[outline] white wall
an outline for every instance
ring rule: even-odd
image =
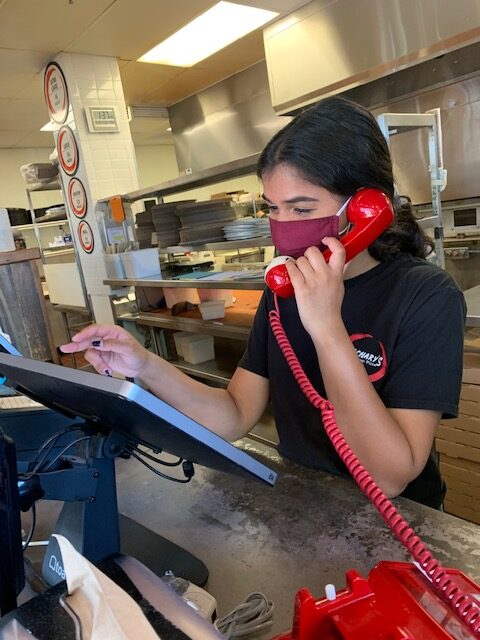
[[[13,149],[0,149],[0,207],[13,207],[28,208],[28,202],[26,194],[25,183],[19,169],[21,165],[36,162],[50,162],[49,157],[54,148],[53,135],[51,149],[47,148]],[[34,194],[34,207],[42,207],[62,202],[62,197],[60,192],[52,191],[54,192],[40,192]]]
[[[25,183],[19,169],[21,165],[36,162],[49,162],[49,156],[54,147],[53,136],[52,137],[52,148],[0,149],[0,207],[15,207],[28,208],[28,202],[25,187]],[[157,184],[164,181],[178,177],[178,171],[173,143],[172,145],[140,146],[135,148],[140,188]],[[34,207],[42,207],[59,203],[63,200],[60,192],[35,192],[32,197]]]
[[[49,162],[49,156],[53,149],[53,135],[52,137],[52,149],[45,148],[17,149],[0,149],[0,207],[16,207],[29,208],[25,189],[25,184],[19,170],[19,166],[33,162]],[[135,150],[140,188],[152,186],[179,176],[174,146],[173,145],[136,146]],[[201,200],[209,199],[211,194],[226,191],[242,189],[249,191],[261,191],[261,186],[255,175],[238,178],[214,185],[168,197],[167,201],[179,199],[194,198]],[[32,196],[34,207],[42,207],[59,203],[63,200],[60,192],[35,192]]]
[[[167,180],[177,178],[179,175],[174,145],[142,146],[135,146],[140,188],[153,186]],[[225,192],[242,189],[246,191],[261,192],[261,186],[256,176],[252,174],[205,187],[195,189],[165,197],[166,202],[184,199],[208,200],[213,193]]]

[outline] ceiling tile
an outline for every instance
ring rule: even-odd
[[[29,100],[32,102],[36,102],[43,107],[45,103],[44,95],[43,82],[43,73],[36,75],[34,79],[32,80],[22,89],[14,96],[15,99],[24,100]]]
[[[297,8],[306,4],[305,0],[256,0],[258,1],[241,0],[240,4],[252,6],[272,11],[283,12],[288,12],[292,11]]]
[[[66,0],[51,0],[39,2],[38,0],[7,0],[0,8],[0,40],[2,47],[9,49],[19,49],[35,51],[53,51],[58,52],[66,49],[68,43],[78,36],[103,13],[108,6],[112,4],[112,0],[77,0],[71,3]],[[131,4],[138,10],[137,2]]]
[[[0,0],[0,147],[21,146],[51,146],[51,134],[37,131],[48,119],[43,97],[43,68],[60,51],[97,55],[106,55],[118,58],[126,102],[131,105],[169,106],[255,63],[264,58],[262,31],[258,30],[211,56],[192,68],[183,68],[137,63],[137,58],[177,29],[215,4],[217,0],[98,0],[49,0],[43,3],[36,0]],[[296,0],[240,0],[244,4],[284,12],[292,10],[305,2]],[[161,129],[155,123],[147,121],[133,125],[142,131],[134,131],[133,136],[140,136],[144,144],[154,144],[163,139]]]
[[[233,43],[227,47],[198,63],[194,68],[212,71],[222,74],[222,79],[240,70],[248,67],[265,58],[263,35],[262,29],[258,29]]]
[[[8,148],[13,146],[26,135],[30,132],[26,131],[20,131],[2,130],[0,127],[0,148]]]
[[[146,99],[152,104],[157,100],[163,99],[167,105],[171,105],[187,97],[216,82],[218,78],[216,72],[195,68],[193,67],[186,70],[181,74],[146,95]]]
[[[149,93],[154,91],[159,87],[163,86],[169,81],[186,71],[182,68],[136,62],[131,62],[121,67],[120,71],[126,103],[128,105],[140,105],[149,103],[146,97]],[[166,106],[166,104],[159,101],[154,102],[159,106]]]
[[[48,62],[52,54],[39,52],[27,51],[17,51],[4,49],[0,49],[0,98],[10,98],[16,96],[19,92],[36,79]]]
[[[100,18],[80,35],[73,40],[68,47],[68,52],[87,53],[121,57],[125,59],[136,60],[154,46],[195,17],[216,3],[217,0],[144,0],[133,2],[129,0],[117,0]]]
[[[27,132],[21,137],[18,140],[15,144],[15,148],[50,148],[53,152],[54,146],[54,140],[52,132],[42,132],[37,130]]]
[[[48,120],[47,108],[44,104],[40,107],[37,101],[10,99],[12,100],[0,100],[0,130],[25,130],[40,129]]]

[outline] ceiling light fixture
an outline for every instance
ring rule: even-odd
[[[260,27],[279,15],[279,13],[233,3],[222,0],[161,43],[140,57],[137,61],[184,67],[192,66],[240,38]]]

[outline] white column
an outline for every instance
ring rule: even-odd
[[[108,296],[111,292],[110,288],[102,283],[107,276],[104,261],[104,250],[105,236],[102,214],[97,203],[99,199],[138,189],[137,167],[117,60],[109,57],[62,53],[55,58],[54,65],[47,66],[45,78],[45,94],[50,117],[60,126],[54,135],[60,162],[60,173],[66,199],[66,207],[71,229],[85,284],[96,322],[113,322]],[[90,107],[99,107],[114,110],[118,131],[90,131],[87,119]],[[62,73],[67,95],[64,102],[65,90],[62,86]]]

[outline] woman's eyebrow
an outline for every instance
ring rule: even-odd
[[[300,195],[286,200],[283,202],[286,204],[294,204],[300,202],[318,202],[318,199],[313,197]],[[262,194],[262,198],[266,201],[269,202],[273,202],[264,194]]]

